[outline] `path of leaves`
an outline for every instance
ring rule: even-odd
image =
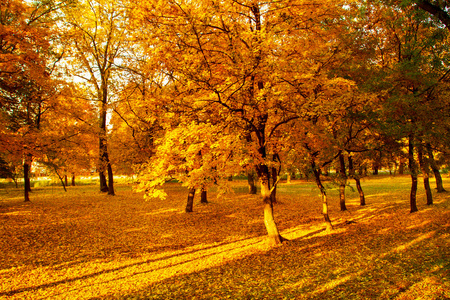
[[[125,187],[114,197],[105,196],[85,187],[75,187],[64,194],[47,189],[35,190],[32,204],[24,204],[13,190],[0,195],[0,299],[85,299],[96,298],[201,299],[222,298],[245,299],[322,299],[326,298],[337,299],[445,299],[450,298],[450,203],[448,194],[435,194],[435,205],[428,207],[419,203],[419,213],[408,214],[407,191],[407,178],[396,178],[394,184],[388,180],[371,180],[365,182],[368,206],[362,208],[358,206],[356,193],[349,192],[348,212],[338,212],[337,197],[331,197],[331,215],[336,228],[332,233],[324,232],[320,212],[320,204],[313,186],[307,182],[281,186],[279,190],[280,203],[275,206],[277,222],[283,233],[290,241],[279,247],[268,248],[264,242],[265,230],[262,221],[262,207],[258,197],[239,192],[224,199],[217,199],[210,195],[210,205],[197,205],[193,214],[183,213],[186,191],[175,185],[170,188],[169,200],[145,201]],[[238,191],[245,190],[245,184],[237,183]]]

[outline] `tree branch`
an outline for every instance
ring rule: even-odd
[[[436,17],[450,30],[450,18],[449,14],[440,7],[429,2],[430,1],[422,0],[417,0],[416,3],[419,8],[430,13],[431,14]]]

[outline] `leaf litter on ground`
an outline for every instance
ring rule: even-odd
[[[213,192],[209,193],[209,205],[195,205],[193,214],[183,213],[187,192],[175,184],[168,185],[169,197],[165,200],[144,201],[142,196],[124,187],[113,197],[96,192],[96,187],[70,187],[69,192],[63,194],[44,188],[34,192],[32,203],[22,203],[20,197],[0,197],[0,247],[2,254],[0,261],[0,299],[209,299],[213,298],[254,299],[443,299],[450,298],[450,225],[449,194],[434,194],[435,204],[427,207],[420,192],[418,198],[420,212],[408,214],[408,177],[365,179],[364,184],[368,205],[360,208],[357,192],[348,191],[347,196],[348,212],[339,212],[337,191],[330,190],[330,215],[335,226],[333,232],[325,232],[321,214],[321,204],[313,183],[297,181],[292,184],[282,184],[278,190],[278,202],[275,206],[275,217],[282,235],[290,240],[279,247],[268,247],[265,242],[265,230],[262,220],[262,204],[259,197],[245,194],[245,182],[234,182],[237,192],[218,199]]]

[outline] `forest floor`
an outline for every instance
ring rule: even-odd
[[[233,181],[235,192],[218,198],[213,191],[209,192],[209,204],[195,204],[193,213],[184,213],[187,190],[176,184],[168,184],[168,199],[144,201],[142,195],[134,193],[128,185],[117,185],[117,196],[109,196],[99,193],[96,186],[69,187],[66,193],[60,187],[36,187],[31,194],[31,203],[23,203],[21,189],[0,188],[0,299],[302,299],[450,299],[450,193],[433,193],[435,205],[427,206],[423,189],[419,189],[417,200],[419,212],[409,214],[409,198],[410,178],[406,176],[365,178],[362,182],[368,204],[362,208],[359,204],[359,196],[352,182],[347,190],[347,211],[340,212],[337,191],[330,185],[329,212],[335,230],[326,233],[321,212],[321,202],[313,182],[301,181],[280,184],[277,192],[278,202],[274,207],[276,221],[283,236],[290,240],[279,246],[270,247],[266,244],[261,197],[246,194],[247,188],[245,181]],[[450,189],[450,179],[446,177],[443,185]]]

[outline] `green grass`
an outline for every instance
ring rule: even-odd
[[[235,192],[218,198],[213,190],[209,192],[209,205],[200,205],[197,201],[192,214],[183,213],[187,194],[186,189],[175,183],[168,184],[169,197],[165,200],[144,201],[141,194],[133,193],[130,185],[117,183],[116,187],[117,195],[113,197],[98,192],[98,186],[85,186],[68,187],[68,192],[51,186],[33,189],[30,203],[23,203],[21,189],[0,190],[0,299],[274,299],[450,299],[450,193],[433,193],[435,204],[427,207],[423,190],[419,188],[418,201],[419,213],[409,214],[409,176],[365,178],[362,183],[366,194],[367,207],[359,207],[359,196],[355,189],[347,189],[347,212],[340,212],[337,187],[329,188],[330,215],[335,228],[331,233],[325,232],[321,214],[321,205],[317,190],[312,181],[295,181],[291,184],[282,183],[277,190],[279,203],[274,206],[276,220],[280,230],[289,240],[280,246],[268,247],[265,242],[265,229],[262,220],[262,205],[259,196],[248,196],[246,181],[234,180],[232,185]],[[444,184],[449,186],[450,180],[444,177]]]

